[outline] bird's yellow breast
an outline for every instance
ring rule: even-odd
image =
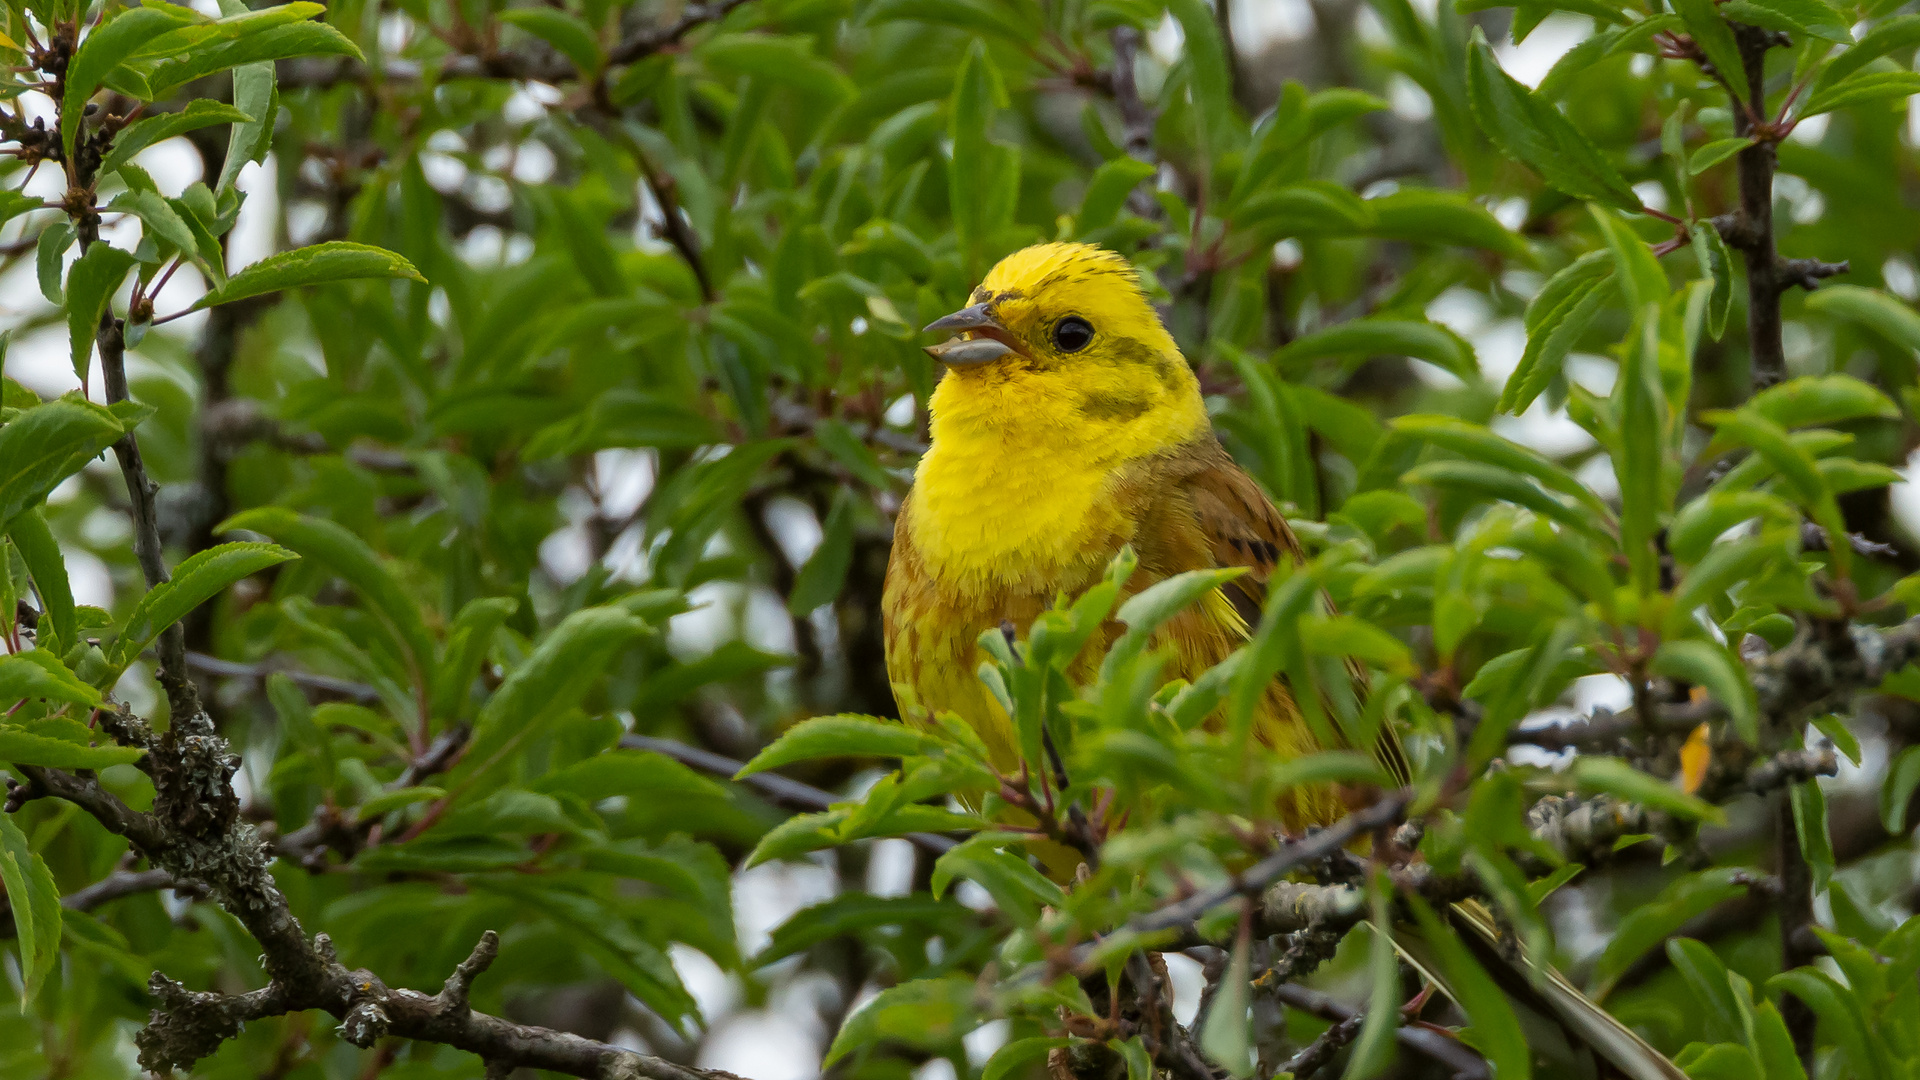
[[[1044,380],[995,378],[991,372],[944,378],[930,402],[933,441],[917,470],[914,495],[902,522],[929,570],[957,588],[1035,592],[1049,597],[1058,590],[1081,588],[1134,533],[1139,514],[1119,480],[1127,464],[1185,441],[1206,430],[1207,420],[1198,395],[1170,395],[1126,424],[1091,423],[1082,420],[1087,394],[1085,387],[1050,386]]]

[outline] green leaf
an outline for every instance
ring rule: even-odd
[[[1670,293],[1666,275],[1648,245],[1627,225],[1611,213],[1597,206],[1590,206],[1591,215],[1607,241],[1615,261],[1615,278],[1629,311],[1639,312],[1645,305],[1663,302]]]
[[[1750,872],[1741,867],[1718,867],[1680,877],[1667,886],[1651,901],[1637,905],[1622,917],[1591,973],[1589,991],[1596,998],[1604,997],[1617,981],[1640,958],[1675,933],[1690,920],[1713,907],[1746,891],[1745,876]]]
[[[1895,836],[1904,835],[1907,809],[1915,789],[1920,786],[1920,746],[1910,746],[1902,751],[1889,769],[1880,794],[1880,812],[1882,820],[1889,833]]]
[[[0,224],[20,215],[42,208],[46,205],[43,200],[16,190],[0,190]]]
[[[132,426],[108,409],[84,400],[74,394],[27,410],[0,428],[0,524],[10,528],[13,518],[41,502],[53,488],[116,440]]]
[[[1802,967],[1773,976],[1765,983],[1768,991],[1789,993],[1800,999],[1819,1017],[1822,1026],[1838,1045],[1849,1067],[1844,1074],[1864,1080],[1875,1080],[1888,1075],[1877,1047],[1878,1038],[1867,1030],[1862,1003],[1830,975],[1815,968]]]
[[[1920,92],[1920,73],[1901,71],[1886,72],[1866,71],[1849,77],[1815,92],[1802,110],[1800,119],[1874,101],[1903,100]]]
[[[1036,1036],[1009,1041],[996,1050],[983,1067],[980,1080],[1006,1080],[1010,1077],[1030,1075],[1035,1064],[1047,1056],[1052,1050],[1070,1045],[1074,1040],[1064,1037]]]
[[[1503,500],[1525,508],[1575,530],[1595,535],[1604,526],[1587,511],[1567,505],[1525,478],[1503,468],[1470,461],[1441,460],[1427,462],[1403,474],[1402,483],[1458,488],[1491,499]]]
[[[446,793],[442,788],[430,786],[414,786],[390,790],[358,805],[356,809],[356,819],[361,822],[370,822],[392,811],[411,805],[438,800],[445,797]]]
[[[47,225],[42,231],[36,246],[36,262],[38,282],[43,296],[51,303],[58,306],[65,303],[61,279],[65,253],[76,238],[76,231],[68,219],[63,217]]]
[[[170,5],[134,7],[101,24],[84,38],[69,62],[65,72],[60,127],[62,145],[69,158],[73,155],[87,103],[113,69],[152,39],[192,20],[195,16],[191,10]]]
[[[64,558],[57,540],[39,511],[30,509],[15,515],[6,525],[6,533],[25,564],[40,602],[42,623],[36,643],[40,648],[64,655],[65,649],[78,642],[76,609]]]
[[[1299,372],[1314,360],[1331,357],[1360,358],[1383,355],[1406,356],[1427,361],[1468,382],[1479,374],[1472,347],[1449,328],[1429,322],[1389,318],[1362,318],[1340,323],[1298,338],[1274,353],[1274,364],[1283,370]]]
[[[12,727],[0,726],[0,760],[17,764],[67,769],[100,769],[121,764],[129,764],[141,758],[144,752],[135,748],[115,746],[90,746]]]
[[[1836,862],[1829,831],[1825,796],[1816,778],[1791,785],[1789,789],[1792,811],[1803,854],[1811,870],[1816,894],[1826,891],[1834,871]]]
[[[1249,1016],[1251,979],[1248,940],[1243,936],[1236,940],[1225,974],[1219,982],[1199,1035],[1199,1047],[1211,1061],[1221,1066],[1231,1077],[1244,1078],[1254,1075]]]
[[[76,676],[59,660],[45,650],[36,649],[0,658],[0,700],[11,706],[19,701],[40,699],[80,705],[90,708],[98,706],[102,700],[99,692]]]
[[[849,488],[841,487],[836,490],[833,502],[823,526],[822,539],[808,560],[798,571],[788,597],[788,608],[792,615],[803,616],[822,606],[833,603],[843,589],[853,556],[855,497]]]
[[[135,262],[132,254],[102,242],[95,242],[70,268],[66,284],[66,315],[70,337],[72,366],[77,378],[86,382],[97,331],[113,295]]]
[[[1920,315],[1912,307],[1880,290],[1844,284],[1824,286],[1806,299],[1806,307],[1810,310],[1861,323],[1887,340],[1910,350],[1920,351]]]
[[[829,1067],[852,1051],[894,1042],[920,1050],[946,1049],[980,1024],[975,1004],[975,983],[963,974],[909,981],[883,990],[845,1020],[822,1061],[822,1068]]]
[[[991,187],[1012,152],[989,141],[988,128],[1004,96],[998,74],[982,41],[975,39],[961,64],[949,108],[948,132],[953,154],[947,165],[952,221],[963,250],[968,252],[970,266],[982,262],[981,246],[993,222]]]
[[[1823,88],[1843,80],[1878,58],[1920,45],[1920,15],[1904,14],[1880,20],[1851,48],[1844,50],[1827,62],[1819,77],[1816,88]]]
[[[1719,824],[1725,821],[1724,811],[1691,795],[1657,777],[1639,770],[1619,758],[1584,756],[1575,761],[1572,772],[1580,791],[1611,794],[1621,799],[1685,818]]]
[[[478,713],[462,768],[475,779],[499,764],[511,748],[543,718],[573,707],[585,696],[618,652],[649,630],[645,622],[615,607],[594,607],[575,611],[542,637],[530,655],[513,668]]]
[[[619,749],[598,754],[550,773],[531,784],[534,791],[556,795],[569,795],[593,802],[619,795],[645,792],[654,797],[665,799],[680,797],[724,798],[727,793],[723,785],[666,756],[649,751]]]
[[[1423,941],[1434,954],[1456,1001],[1466,1013],[1473,1027],[1475,1047],[1486,1056],[1501,1080],[1528,1080],[1531,1076],[1531,1053],[1524,1032],[1503,990],[1472,956],[1454,929],[1444,923],[1422,897],[1408,894],[1405,905],[1412,910]]]
[[[244,123],[254,118],[234,106],[204,98],[197,98],[187,103],[181,111],[143,119],[128,126],[115,136],[112,147],[101,163],[100,173],[109,173],[130,162],[140,152],[150,146],[194,130],[222,123]]]
[[[22,1014],[28,1014],[32,1003],[58,959],[63,922],[59,890],[46,863],[31,847],[12,814],[0,814],[0,884],[4,884],[10,903],[20,957],[20,968],[24,984],[20,1002]],[[0,729],[0,741],[6,738],[5,729]]]
[[[544,7],[512,8],[499,13],[498,18],[544,41],[569,59],[581,75],[589,78],[598,73],[605,61],[591,28],[579,17],[560,9]]]
[[[1704,145],[1693,154],[1688,162],[1688,173],[1697,176],[1717,164],[1733,156],[1754,143],[1750,136],[1715,140]],[[1695,221],[1693,229],[1712,229],[1711,225]]]
[[[1849,375],[1836,374],[1825,376],[1805,376],[1789,380],[1763,390],[1750,400],[1747,407],[1783,428],[1826,426],[1862,418],[1899,419],[1899,408],[1883,392],[1865,381]]]
[[[294,552],[269,544],[243,542],[217,545],[190,556],[174,570],[172,580],[153,587],[138,601],[108,653],[108,661],[117,671],[125,668],[165,629],[236,582],[262,570],[297,557]]]
[[[239,513],[214,528],[215,534],[241,530],[261,533],[308,559],[321,563],[355,587],[403,651],[415,685],[423,696],[430,694],[429,678],[435,669],[435,651],[420,615],[419,608],[370,545],[337,523],[300,514],[283,507],[263,507]],[[431,710],[431,697],[422,704]]]
[[[1037,870],[1021,855],[1002,849],[1009,839],[1007,834],[987,833],[968,839],[941,856],[935,863],[930,882],[931,891],[936,898],[944,895],[947,888],[956,877],[969,879],[987,891],[1002,913],[1024,927],[1031,927],[1038,921],[1042,906],[1059,907],[1066,901],[1061,888]]]
[[[1791,1035],[1777,1006],[1769,1001],[1761,1001],[1753,1008],[1753,1029],[1750,1041],[1767,1080],[1808,1080]]]
[[[1444,243],[1483,249],[1513,256],[1526,256],[1527,249],[1524,239],[1504,226],[1483,206],[1462,193],[1416,188],[1404,188],[1390,194],[1365,200],[1375,219],[1370,231],[1376,237],[1420,243]]]
[[[218,194],[224,194],[232,189],[241,171],[248,163],[264,161],[270,148],[278,107],[277,76],[274,64],[269,60],[237,66],[232,73],[232,95],[235,107],[246,112],[248,119],[235,123],[230,131],[228,148],[214,190]],[[223,0],[223,4],[245,10],[240,0]]]
[[[1394,914],[1392,901],[1393,889],[1386,871],[1382,869],[1374,874],[1369,893],[1371,911],[1369,961],[1371,983],[1365,1019],[1355,1042],[1343,1080],[1362,1080],[1382,1074],[1393,1061],[1395,1032],[1399,1024],[1400,987],[1398,954],[1393,941]]]
[[[519,609],[520,601],[510,597],[484,597],[472,600],[463,606],[448,629],[442,658],[434,676],[432,699],[440,709],[457,718],[466,713],[472,685],[488,653],[497,630]]]
[[[1478,462],[1532,477],[1548,488],[1577,498],[1602,522],[1611,523],[1611,513],[1597,496],[1574,475],[1536,450],[1499,436],[1487,428],[1451,417],[1436,415],[1408,415],[1391,421],[1391,427]]]
[[[205,76],[244,65],[307,56],[338,55],[364,61],[364,57],[358,47],[331,25],[322,22],[302,21],[276,26],[232,40],[195,48],[179,59],[162,62],[151,73],[149,83],[155,99],[164,98],[178,87]]]
[[[131,214],[141,219],[150,235],[169,244],[190,257],[197,253],[196,238],[189,226],[164,196],[155,191],[129,189],[115,196],[107,205],[106,209]],[[99,249],[106,245],[94,245]]]
[[[1732,29],[1721,16],[1713,0],[1675,0],[1671,8],[1681,17],[1690,35],[1729,86],[1735,99],[1744,102],[1749,98],[1749,89],[1739,47]]]
[[[205,295],[193,306],[194,310],[292,288],[337,281],[372,278],[400,278],[424,283],[426,279],[403,257],[383,249],[346,241],[330,241],[272,255],[233,274],[224,286]]]
[[[1837,750],[1853,764],[1857,767],[1861,762],[1861,747],[1857,737],[1848,729],[1843,718],[1834,714],[1814,718],[1813,723],[1818,730],[1835,744]],[[1889,829],[1896,834],[1902,830],[1896,829]]]
[[[1837,43],[1853,43],[1849,19],[1822,0],[1725,0],[1721,7],[1723,14],[1734,21],[1790,33],[1803,33]]]
[[[1743,665],[1725,648],[1706,639],[1667,640],[1660,644],[1650,668],[1653,673],[1703,686],[1728,712],[1743,740],[1752,748],[1760,745],[1757,706],[1749,676]]]
[[[1229,148],[1228,141],[1236,113],[1231,82],[1233,60],[1228,57],[1213,10],[1206,0],[1168,0],[1167,10],[1179,23],[1184,35],[1183,50],[1194,123],[1201,153],[1203,170],[1210,175]]]
[[[1614,262],[1607,252],[1592,252],[1557,272],[1530,302],[1525,315],[1527,342],[1521,359],[1502,391],[1498,409],[1516,414],[1524,412],[1559,372],[1565,358],[1615,292],[1604,287],[1614,272]]]
[[[742,777],[800,761],[823,757],[908,757],[932,753],[944,747],[944,743],[933,735],[900,722],[849,714],[811,718],[794,725],[745,765],[736,778]]]
[[[1592,200],[1630,211],[1641,210],[1641,202],[1616,169],[1549,101],[1536,95],[1501,69],[1483,35],[1475,30],[1468,51],[1468,85],[1473,113],[1490,140],[1507,156],[1536,170],[1549,184],[1576,198]],[[1711,4],[1711,0],[1686,0],[1691,3]]]
[[[1691,243],[1702,272],[1712,282],[1708,302],[1708,332],[1716,341],[1721,338],[1730,309],[1733,293],[1733,275],[1731,255],[1717,229],[1711,223],[1695,222],[1690,228]]]
[[[1154,175],[1156,169],[1152,164],[1128,156],[1103,163],[1089,181],[1075,225],[1081,234],[1085,235],[1113,224],[1133,190],[1143,181]]]
[[[1712,549],[1715,541],[1734,526],[1757,517],[1772,523],[1794,523],[1799,516],[1791,505],[1773,495],[1756,491],[1708,492],[1689,502],[1676,516],[1668,531],[1668,547],[1677,562],[1684,566],[1697,565]]]

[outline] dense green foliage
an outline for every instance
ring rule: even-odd
[[[1357,1074],[1445,1075],[1392,1031],[1407,998],[1390,928],[1423,925],[1454,999],[1427,1007],[1508,1077],[1583,1065],[1536,1041],[1434,909],[1467,893],[1695,1076],[1801,1080],[1800,1038],[1819,1077],[1904,1077],[1920,1062],[1920,948],[1908,806],[1920,777],[1920,686],[1895,625],[1920,598],[1920,544],[1888,502],[1916,430],[1916,150],[1906,111],[1920,19],[1889,0],[1570,0],[1313,3],[1306,36],[1234,43],[1229,0],[761,0],[707,5],[412,0],[210,8],[8,0],[1,206],[13,356],[0,419],[1,763],[91,778],[138,811],[155,805],[154,767],[115,701],[165,731],[187,666],[240,761],[238,813],[278,854],[272,874],[304,927],[392,986],[433,990],[490,928],[502,942],[473,1007],[704,1065],[735,1062],[746,1027],[703,1014],[683,977],[716,968],[747,1003],[806,1015],[835,1074],[883,1080],[944,1057],[961,1080],[1039,1075],[1050,1051],[1078,1076],[1190,1069],[1156,1009],[1142,946],[1209,959],[1193,1044],[1233,1075],[1269,1077],[1327,1025],[1277,1002],[1276,985],[1311,977],[1366,1013],[1335,1060]],[[936,371],[915,328],[954,309],[997,257],[1046,239],[1088,239],[1128,253],[1202,377],[1223,442],[1291,516],[1312,560],[1279,583],[1248,647],[1198,683],[1163,685],[1151,630],[1219,582],[1199,573],[1130,595],[1131,558],[1021,636],[983,638],[983,677],[1015,717],[1029,768],[999,776],[961,717],[892,723],[878,608],[891,516],[910,481]],[[14,917],[0,993],[0,1074],[131,1077],[152,972],[224,994],[266,986],[259,941],[203,888],[85,893],[147,869],[93,811],[25,786],[0,819],[0,877]],[[1425,836],[1295,868],[1351,893],[1329,923],[1281,927],[1229,888],[1208,911],[1168,911],[1273,853],[1277,792],[1338,780],[1363,808],[1399,785],[1351,750],[1283,762],[1249,734],[1251,704],[1274,676],[1288,677],[1328,746],[1397,727],[1414,771],[1406,811]],[[211,1077],[480,1077],[472,1053],[397,1036],[357,1049],[312,1009],[254,1020],[193,1071]],[[832,894],[759,935],[733,909],[780,861],[814,867]],[[1560,845],[1528,830],[1560,796],[1631,806],[1636,828]],[[701,773],[652,738],[691,744],[832,790],[835,806]],[[1488,44],[1552,31],[1579,41],[1530,89]],[[1067,665],[1110,620],[1129,628],[1086,686]],[[869,871],[916,837],[906,886],[868,892]],[[134,439],[160,495],[129,498]],[[1620,715],[1576,716],[1610,675]],[[1348,690],[1344,657],[1373,672],[1364,702]],[[1090,867],[1063,890],[1060,843]]]

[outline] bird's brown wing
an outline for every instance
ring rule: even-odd
[[[1211,434],[1183,448],[1175,457],[1169,478],[1182,494],[1200,536],[1209,547],[1214,566],[1246,566],[1250,571],[1221,589],[1251,629],[1259,624],[1270,581],[1284,558],[1294,565],[1305,561],[1305,552],[1286,520],[1256,482],[1236,464]],[[1410,775],[1404,752],[1390,724],[1383,724],[1373,754],[1398,782],[1408,783]],[[1350,657],[1346,662],[1359,701],[1365,702],[1370,680],[1364,666]],[[1331,600],[1322,599],[1328,612],[1332,611]]]

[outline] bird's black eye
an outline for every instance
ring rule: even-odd
[[[1086,347],[1094,335],[1094,329],[1088,321],[1077,315],[1065,317],[1055,324],[1052,334],[1052,341],[1056,348],[1065,353],[1075,353]]]

